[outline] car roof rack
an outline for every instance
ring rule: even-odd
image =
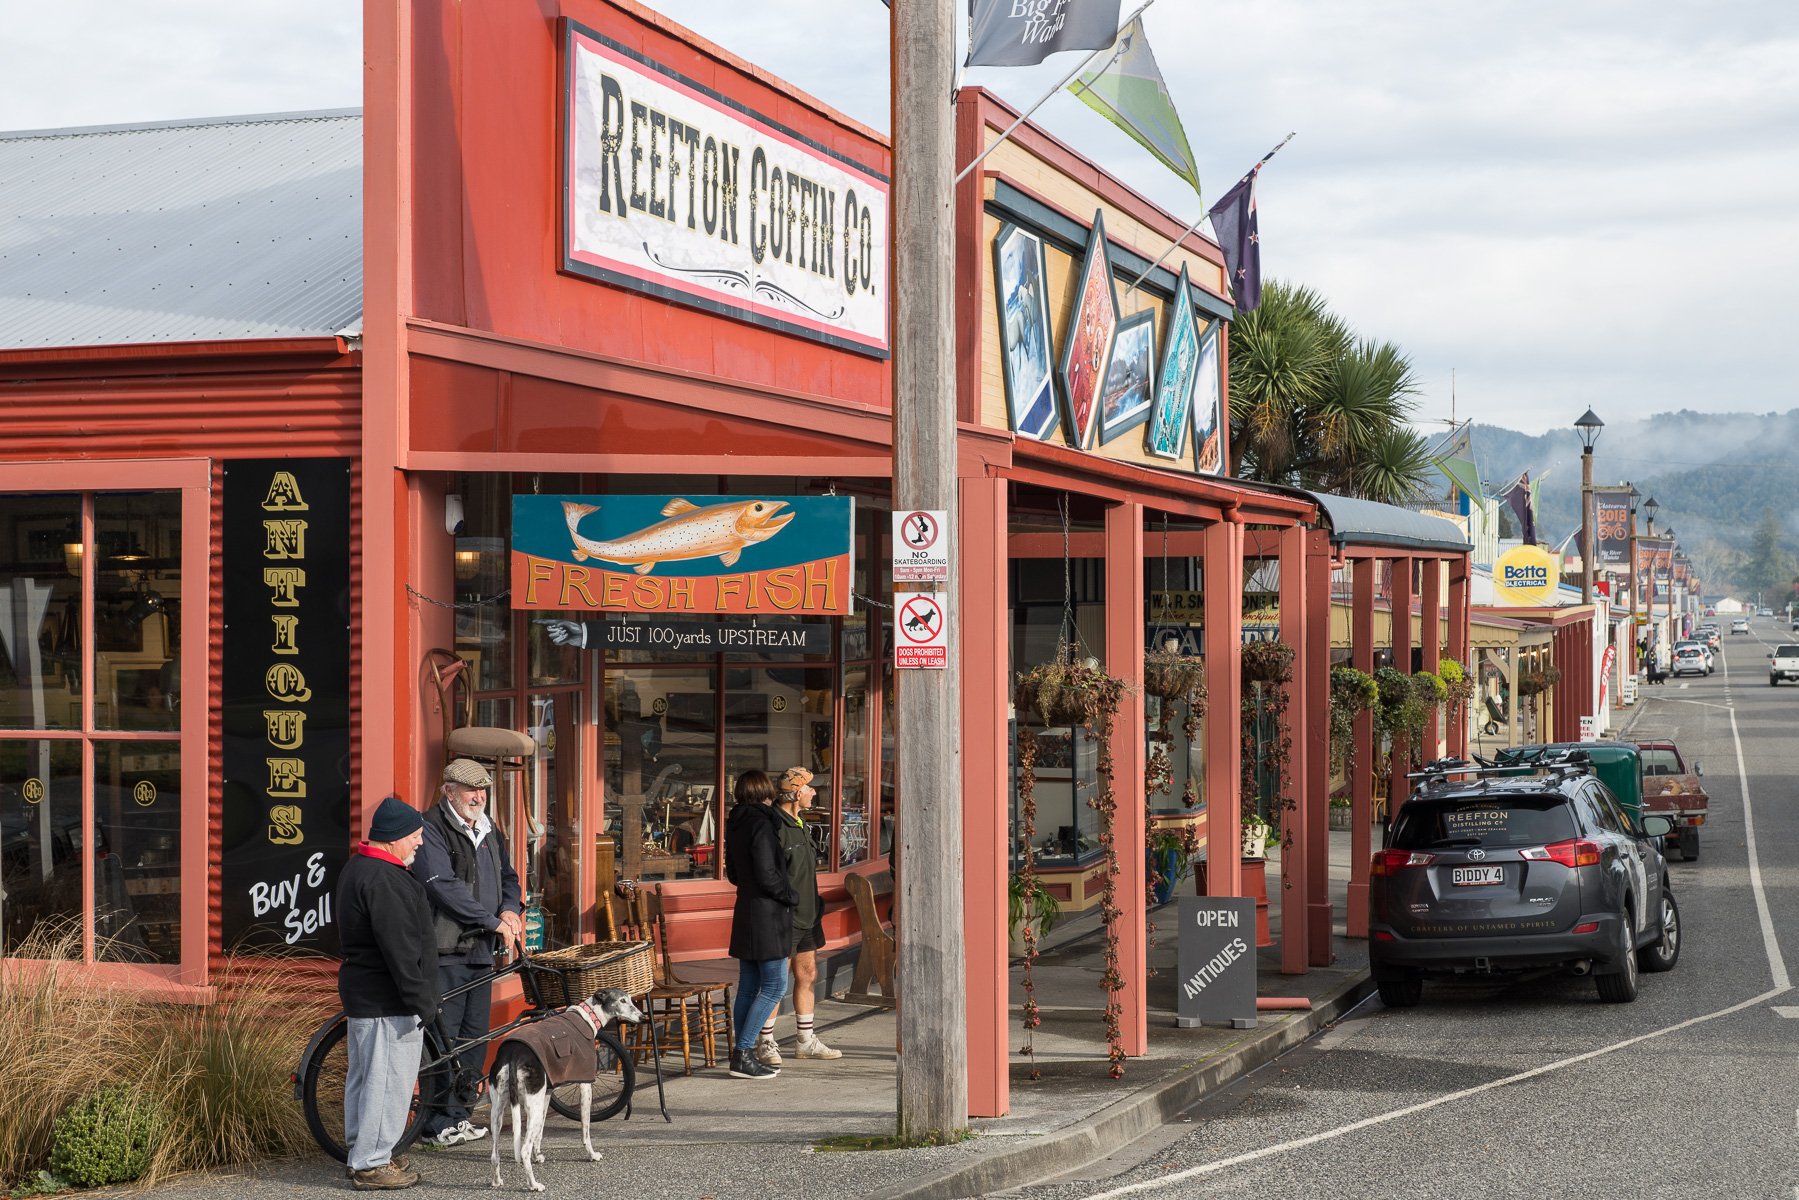
[[[1500,765],[1480,766],[1455,757],[1440,759],[1425,765],[1420,771],[1407,773],[1406,779],[1423,781],[1426,785],[1446,783],[1455,778],[1479,778],[1484,776],[1521,777],[1531,773],[1551,773],[1559,775],[1596,773],[1590,755],[1586,750],[1566,749],[1543,755],[1531,761]]]

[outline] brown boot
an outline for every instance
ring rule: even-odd
[[[403,1169],[394,1163],[390,1162],[373,1168],[351,1172],[351,1182],[355,1190],[397,1190],[411,1187],[420,1180],[416,1173]]]

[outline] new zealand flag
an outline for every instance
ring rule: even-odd
[[[1258,228],[1255,194],[1255,184],[1260,169],[1259,164],[1212,207],[1208,214],[1225,259],[1229,283],[1238,313],[1251,312],[1259,306],[1261,295]]]

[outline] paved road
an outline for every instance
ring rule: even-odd
[[[1234,1197],[1770,1197],[1799,1200],[1799,996],[1788,975],[1799,967],[1799,685],[1768,686],[1765,655],[1786,633],[1762,618],[1751,637],[1727,636],[1717,674],[1652,688],[1633,730],[1674,737],[1688,758],[1701,758],[1713,804],[1699,862],[1670,864],[1688,941],[1673,973],[1648,976],[1634,1005],[1601,1005],[1590,980],[1541,981],[1505,987],[1427,986],[1421,1008],[1389,1011],[1373,998],[1334,1029],[1080,1177],[1014,1194],[1039,1200],[1126,1195]]]

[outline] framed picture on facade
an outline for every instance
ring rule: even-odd
[[[1102,213],[1096,211],[1087,251],[1083,261],[1066,331],[1060,369],[1063,385],[1065,431],[1069,444],[1084,450],[1092,445],[1101,395],[1119,322],[1119,315],[1107,253]]]
[[[1224,387],[1219,339],[1222,323],[1214,320],[1201,337],[1197,376],[1197,385],[1193,403],[1193,434],[1196,470],[1201,474],[1220,475],[1227,473],[1223,458],[1224,418]]]
[[[1044,246],[1038,235],[1008,223],[994,240],[996,298],[1000,322],[1003,371],[1010,427],[1016,434],[1040,441],[1049,440],[1061,422],[1055,394],[1055,374],[1052,361]]]
[[[1169,328],[1146,436],[1145,450],[1156,457],[1178,461],[1184,457],[1191,418],[1193,391],[1197,376],[1199,353],[1199,330],[1193,313],[1186,268],[1183,264],[1178,285],[1170,306]]]
[[[1155,315],[1153,310],[1144,310],[1123,319],[1119,324],[1099,406],[1099,441],[1105,443],[1146,422],[1150,414],[1154,396]]]

